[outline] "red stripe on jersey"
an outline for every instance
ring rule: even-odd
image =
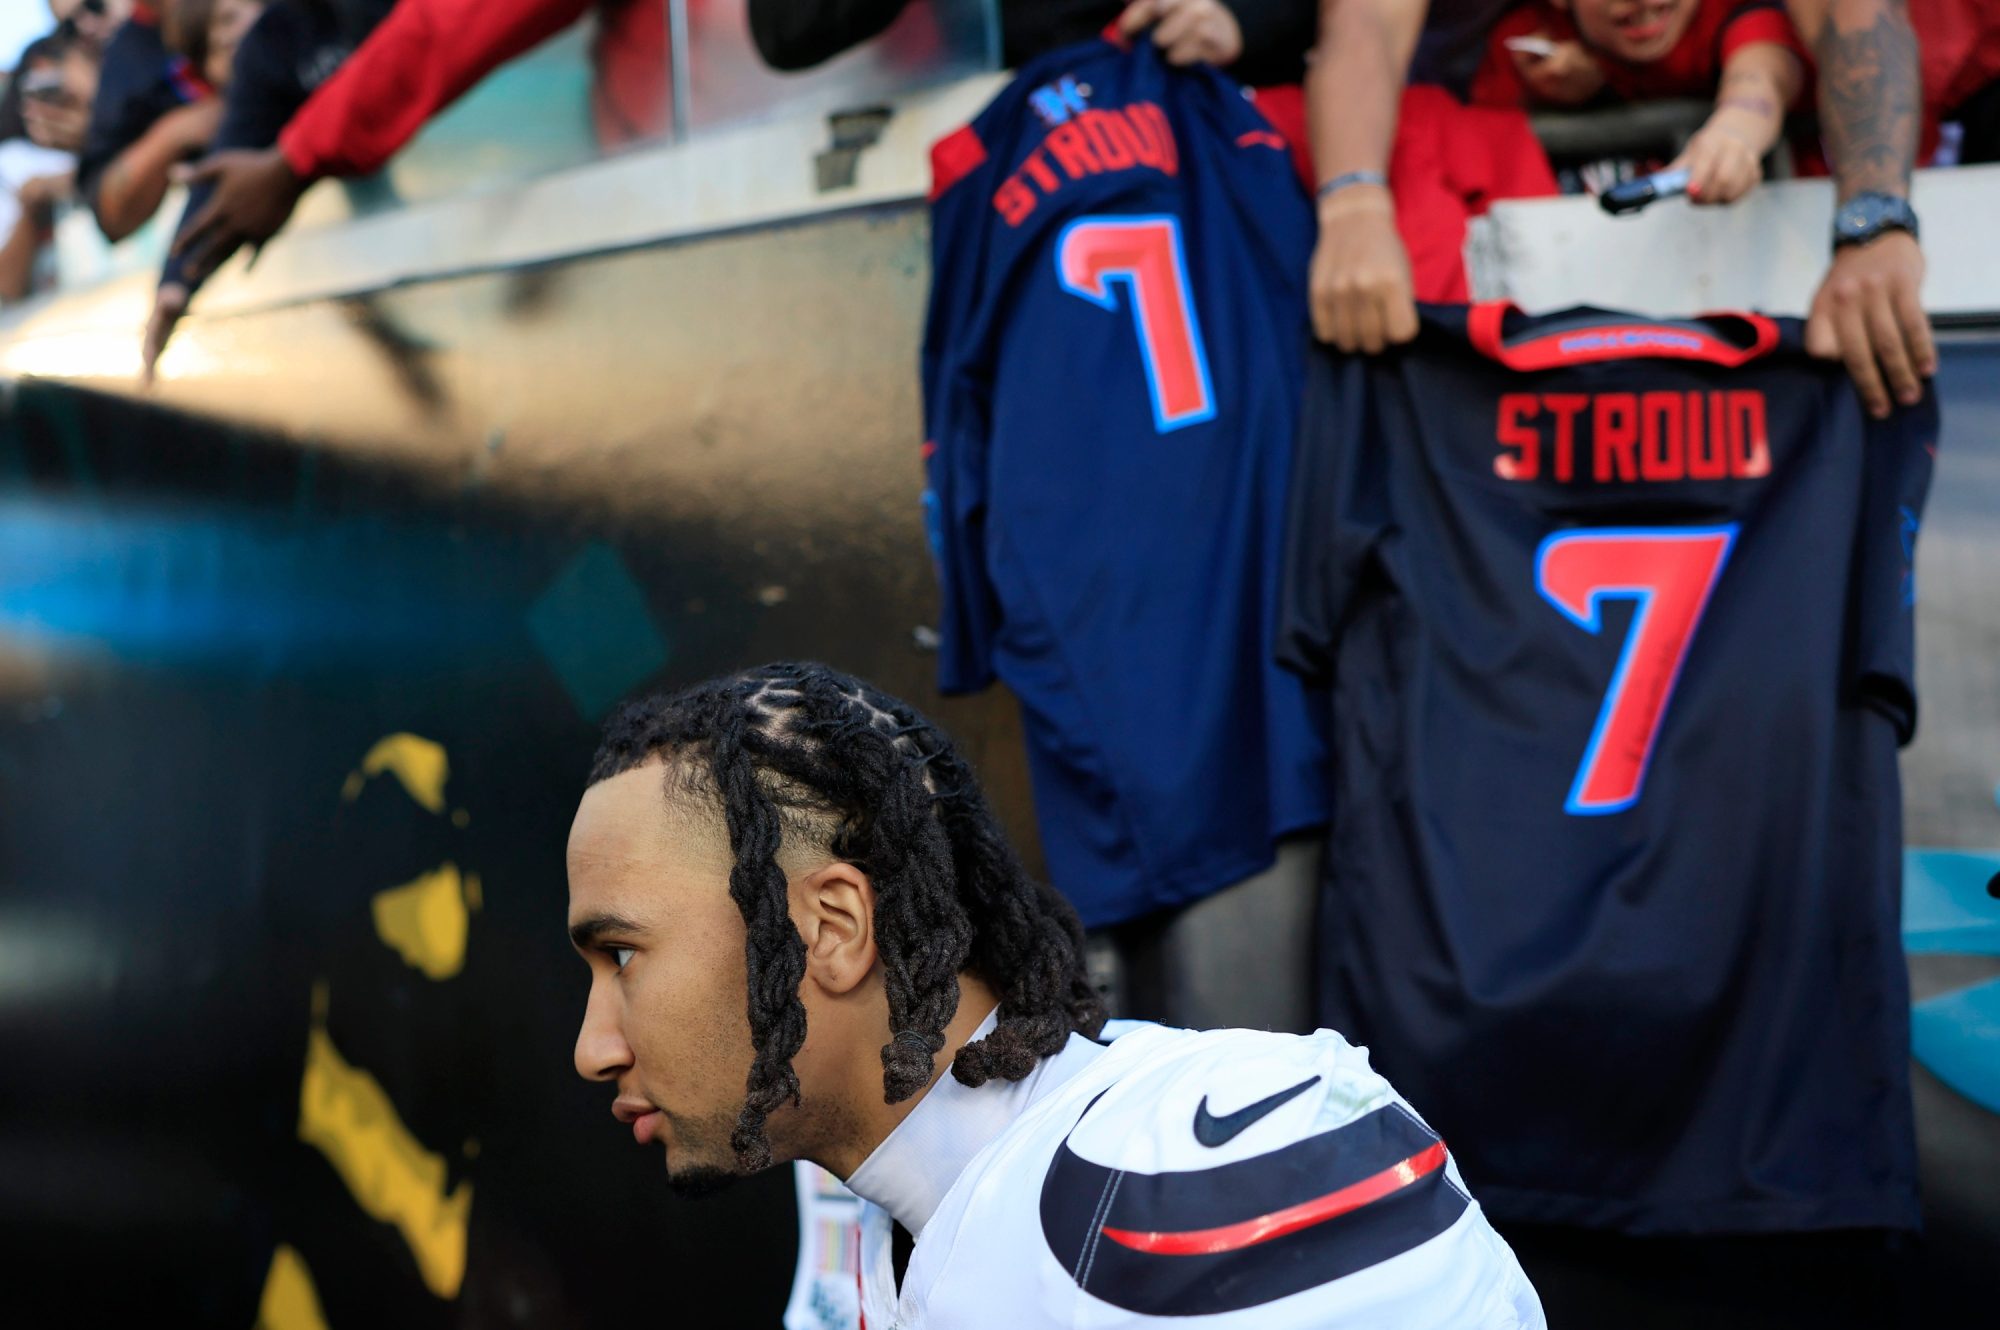
[[[987,151],[971,126],[967,124],[939,140],[931,147],[932,184],[928,199],[933,203],[955,184],[987,161]]]
[[[1733,368],[1769,353],[1778,343],[1778,326],[1769,318],[1749,312],[1722,311],[1700,315],[1704,319],[1730,318],[1749,324],[1754,337],[1749,347],[1739,347],[1700,330],[1676,325],[1636,323],[1587,326],[1548,333],[1510,346],[1503,339],[1504,316],[1514,308],[1510,302],[1496,301],[1473,304],[1468,313],[1467,334],[1474,348],[1491,359],[1518,371],[1534,371],[1614,360],[1656,358],[1693,360]]]
[[[1161,1255],[1214,1255],[1251,1247],[1344,1215],[1408,1187],[1443,1166],[1448,1153],[1441,1140],[1417,1154],[1374,1175],[1317,1198],[1246,1221],[1212,1229],[1165,1233],[1103,1228],[1103,1235],[1130,1249]]]

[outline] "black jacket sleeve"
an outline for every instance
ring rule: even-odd
[[[797,72],[817,65],[883,32],[903,10],[909,0],[749,0],[749,26],[759,53],[772,69]]]
[[[909,0],[749,0],[749,23],[754,42],[766,63],[780,71],[808,69],[880,34],[905,8]],[[1244,53],[1229,72],[1240,81],[1257,86],[1301,81],[1305,55],[1315,39],[1317,12],[1316,0],[1223,0],[1235,15],[1243,36]],[[1117,0],[1000,0],[1005,63],[1015,66],[1051,48],[1091,36],[1123,8]]]
[[[349,49],[331,15],[305,7],[279,4],[268,7],[245,35],[235,56],[223,117],[209,152],[268,148],[314,90],[300,79],[300,71],[335,68]],[[204,182],[191,186],[174,236],[179,239],[212,196],[214,185]],[[200,285],[187,277],[184,258],[170,254],[163,263],[161,284],[180,284],[192,293]]]
[[[1237,20],[1243,39],[1243,54],[1227,72],[1237,80],[1253,87],[1302,82],[1306,55],[1316,38],[1318,8],[1314,0],[1224,0]]]

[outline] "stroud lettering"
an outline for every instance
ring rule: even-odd
[[[1527,482],[1546,477],[1560,483],[1667,483],[1691,480],[1754,479],[1769,475],[1771,466],[1765,397],[1759,390],[1735,389],[1718,391],[1669,391],[1596,393],[1508,393],[1499,398],[1493,471],[1504,480]]]

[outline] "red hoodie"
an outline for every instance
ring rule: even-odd
[[[379,170],[426,122],[502,64],[530,50],[582,17],[600,0],[402,0],[334,75],[318,88],[279,135],[279,147],[299,178],[364,175]],[[610,147],[660,135],[669,123],[666,6],[658,0],[601,0],[601,26],[591,51],[596,74],[591,106],[600,146]]]

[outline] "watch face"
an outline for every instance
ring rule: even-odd
[[[1871,239],[1885,230],[1900,229],[1915,234],[1915,218],[1905,201],[1886,196],[1874,197],[1863,196],[1850,200],[1839,208],[1834,219],[1834,235],[1837,243]]]

